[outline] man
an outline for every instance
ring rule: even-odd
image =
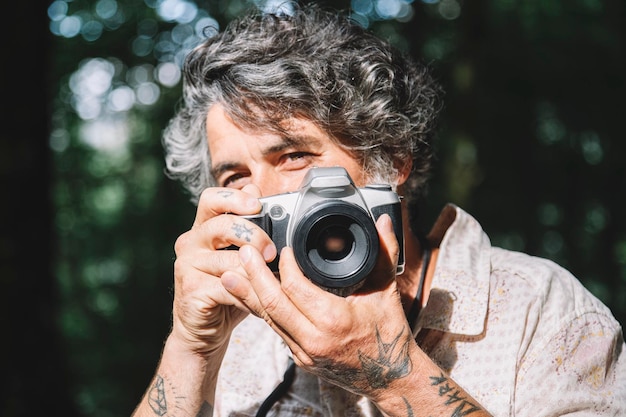
[[[164,134],[169,175],[184,182],[198,204],[194,225],[176,241],[174,321],[153,380],[134,415],[274,415],[541,416],[626,416],[626,363],[622,330],[609,311],[566,271],[549,261],[492,247],[476,220],[453,204],[445,208],[426,239],[411,231],[409,202],[422,194],[429,167],[440,90],[427,71],[344,17],[308,6],[289,15],[252,15],[231,23],[224,32],[207,40],[190,54],[185,65],[184,103]],[[319,287],[304,276],[289,246],[279,253],[265,230],[242,216],[260,213],[260,198],[297,190],[311,167],[344,167],[358,188],[374,183],[388,183],[404,197],[402,208],[405,272],[396,276],[400,247],[390,215],[381,215],[375,223],[381,250],[374,269],[356,292],[342,297]],[[279,256],[277,275],[267,264]]]

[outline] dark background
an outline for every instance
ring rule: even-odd
[[[160,63],[176,62],[175,51],[183,49],[191,22],[163,17],[157,0],[75,0],[71,2],[12,2],[4,15],[10,22],[3,26],[2,103],[3,130],[0,145],[0,269],[2,324],[0,415],[118,416],[131,413],[153,375],[169,325],[172,294],[173,241],[193,220],[193,207],[179,186],[164,178],[159,135],[175,107],[181,85],[162,83],[153,74]],[[435,172],[428,201],[423,204],[421,225],[428,226],[446,201],[456,202],[480,220],[494,244],[553,259],[570,270],[611,309],[622,324],[626,321],[626,228],[623,208],[626,194],[624,154],[626,5],[623,0],[431,1],[413,2],[411,19],[377,16],[365,0],[353,3],[373,30],[410,53],[432,64],[447,92]],[[100,95],[101,117],[90,119],[79,111],[78,73],[85,75],[90,62],[107,63],[111,72]],[[222,25],[247,6],[244,1],[212,1],[193,3]],[[125,140],[115,148],[89,139],[84,127],[99,119],[116,122],[127,128],[102,137]],[[158,101],[116,108],[113,92],[139,91],[141,82],[160,91]],[[77,33],[60,31],[62,16],[78,18],[82,29]],[[349,7],[349,2],[331,2],[337,8]],[[97,85],[101,78],[80,85]]]

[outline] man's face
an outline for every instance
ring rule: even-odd
[[[286,136],[273,133],[254,132],[250,129],[242,130],[232,122],[220,104],[213,105],[207,115],[207,138],[212,165],[211,170],[219,186],[230,187],[239,189],[251,183],[259,187],[263,197],[286,192],[296,191],[309,168],[316,167],[342,166],[346,169],[358,187],[366,186],[367,178],[361,166],[352,155],[332,141],[330,137],[310,121],[295,118],[288,121]]]

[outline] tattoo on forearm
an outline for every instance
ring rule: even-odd
[[[166,380],[161,375],[157,374],[154,383],[150,389],[148,397],[148,402],[155,415],[160,416],[170,415],[171,412],[175,409],[179,409],[177,401],[185,397],[176,397],[174,387],[170,384],[168,389],[173,395],[174,404],[169,404],[166,398]]]
[[[399,379],[409,374],[412,368],[412,363],[408,353],[409,344],[412,339],[406,336],[404,330],[399,334],[395,338],[391,343],[385,343],[381,338],[380,332],[377,327],[376,333],[378,348],[378,357],[370,357],[364,354],[359,351],[359,359],[366,377],[370,386],[374,388],[386,388],[391,381]]]
[[[431,382],[431,386],[435,386],[438,387],[438,393],[440,397],[445,397],[446,399],[444,405],[448,406],[452,405],[457,407],[452,412],[451,417],[463,417],[481,409],[471,402],[467,401],[466,397],[462,396],[460,390],[454,386],[450,386],[450,382],[446,376],[442,374],[437,377],[430,377]]]
[[[207,402],[205,401],[204,401],[196,417],[212,417],[213,415],[213,406]]]
[[[223,190],[219,191],[216,193],[224,198],[226,198],[230,197],[233,193],[232,191]]]
[[[167,402],[165,396],[164,379],[159,375],[157,375],[154,383],[149,393],[149,404],[152,409],[156,415],[161,416],[165,415],[167,412]]]
[[[413,409],[408,401],[404,396],[403,398],[402,398],[407,408],[407,417],[414,417]]]
[[[249,242],[251,241],[251,236],[253,233],[253,229],[247,227],[243,224],[236,223],[232,225],[232,229],[238,238],[242,238]]]

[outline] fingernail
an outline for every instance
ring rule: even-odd
[[[247,207],[252,208],[250,209],[255,209],[259,207],[259,200],[255,198],[248,198],[245,203]]]
[[[277,253],[275,245],[272,244],[267,246],[263,249],[263,253],[264,259],[268,262],[274,259]]]
[[[239,255],[240,259],[243,263],[247,263],[250,259],[251,255],[251,248],[247,246],[244,246],[239,249]]]
[[[226,272],[222,275],[221,280],[221,282],[223,286],[226,290],[232,290],[236,288],[238,283],[238,279],[236,275],[232,273]]]
[[[393,224],[392,224],[390,216],[386,214],[382,214],[379,219],[380,225],[382,230],[386,232],[390,232],[393,231]]]

